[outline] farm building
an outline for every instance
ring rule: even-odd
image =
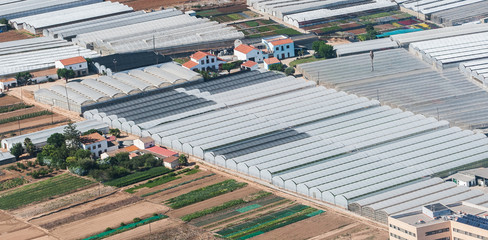
[[[357,16],[383,11],[396,10],[398,9],[398,5],[392,1],[384,0],[365,1],[363,0],[343,0],[321,1],[297,0],[288,1],[270,0],[247,0],[247,4],[253,8],[259,11],[281,19],[288,24],[297,27],[305,27]]]
[[[251,61],[247,61],[242,64],[241,65],[241,69],[246,70],[252,70],[250,71],[256,70],[260,67],[259,66],[256,62]]]
[[[89,20],[77,23],[72,23],[57,27],[45,29],[43,31],[43,35],[55,38],[60,38],[69,40],[75,37],[80,34],[93,32],[107,29],[126,26],[129,22],[131,24],[142,23],[157,20],[157,19],[169,16],[174,16],[180,13],[174,9],[168,9],[164,10],[146,13],[143,11],[130,12],[126,13],[118,14],[114,16],[105,17],[93,20]]]
[[[270,70],[270,66],[272,65],[279,64],[282,62],[278,59],[279,58],[274,57],[270,58],[264,59],[264,68],[268,70]]]
[[[262,43],[266,46],[267,50],[267,53],[271,54],[275,57],[279,59],[283,59],[296,56],[295,55],[295,47],[294,43],[292,39],[282,35],[281,36],[277,36],[268,38],[264,38],[262,39]]]
[[[0,92],[3,92],[7,90],[7,88],[15,87],[17,84],[17,79],[13,78],[9,78],[5,79],[0,79]]]
[[[108,55],[116,53],[123,53],[143,51],[155,51],[166,53],[185,52],[231,46],[236,39],[244,38],[244,34],[232,27],[209,20],[205,18],[198,18],[187,15],[177,10],[178,16],[173,13],[169,13],[156,20],[126,25],[77,35],[72,41],[81,46],[93,49],[103,55]]]
[[[180,166],[178,157],[174,156],[171,156],[163,159],[163,163],[166,168],[172,169],[176,169]]]
[[[7,0],[2,2],[0,12],[0,18],[5,18],[9,20],[11,19],[29,16],[39,14],[61,10],[75,7],[98,3],[102,2],[104,0],[45,0],[41,1],[37,0]]]
[[[91,20],[100,18],[134,11],[133,9],[125,5],[115,2],[111,2],[102,2],[55,11],[34,15],[18,18],[10,19],[9,21],[13,27],[19,30],[24,29],[34,34],[42,34],[44,29],[46,29],[61,26],[66,24],[75,23],[87,20]]]
[[[75,46],[65,40],[54,39],[47,37],[36,38],[7,42],[0,43],[0,61],[2,61],[2,65],[0,67],[0,78],[13,77],[17,72],[44,70],[54,68],[55,66],[55,61],[68,58],[80,56],[87,58],[92,58],[100,56],[96,52],[77,46]]]
[[[1,147],[9,151],[12,146],[17,143],[23,143],[26,138],[30,138],[33,144],[37,147],[41,147],[47,144],[47,140],[52,134],[57,133],[63,133],[65,125],[57,127],[48,129],[32,133],[22,135],[9,138],[6,138],[1,141]],[[91,129],[95,129],[103,132],[104,133],[108,133],[109,129],[107,124],[92,120],[85,121],[74,123],[74,124],[79,131],[83,132],[87,131]]]
[[[142,137],[144,138],[136,139],[134,141],[134,145],[140,149],[146,149],[155,146],[154,140],[150,137]]]
[[[239,44],[234,50],[234,54],[238,60],[245,61],[251,61],[260,63],[261,62],[268,57],[268,55],[263,53],[264,52],[260,49],[256,48],[256,47],[245,44]]]
[[[334,48],[338,57],[351,55],[364,53],[368,53],[371,51],[378,51],[390,49],[397,48],[399,47],[397,43],[388,38],[384,38],[382,39],[378,39],[351,43],[338,45],[335,45]]]
[[[484,0],[465,0],[461,1],[441,0],[436,1],[426,0],[396,0],[400,5],[401,10],[425,20],[430,20],[436,23],[446,26],[455,26],[470,22],[479,21],[480,19],[488,17],[488,3]]]
[[[208,162],[269,182],[281,188],[346,208],[354,200],[394,189],[407,183],[420,180],[426,176],[486,160],[488,156],[488,140],[485,135],[456,127],[450,127],[448,122],[381,105],[378,101],[322,87],[318,87],[312,82],[272,72],[247,71],[205,82],[193,82],[176,89],[167,88],[155,95],[127,98],[83,112],[86,119],[101,119],[111,126],[139,136],[151,136],[157,144],[203,159]],[[152,99],[158,99],[152,105],[145,104]]]
[[[120,72],[133,69],[140,68],[156,64],[156,65],[173,61],[170,57],[159,54],[152,52],[138,52],[136,53],[129,53],[115,54],[107,56],[96,57],[91,59],[92,64],[89,66],[91,71],[104,75],[111,76],[116,72]]]
[[[297,70],[310,80],[319,81],[327,86],[332,86],[338,89],[353,93],[373,99],[378,99],[388,105],[401,108],[428,116],[447,120],[454,125],[469,129],[483,129],[487,127],[488,111],[484,106],[488,103],[488,93],[471,82],[457,69],[446,69],[441,73],[434,70],[430,65],[410,54],[405,49],[394,49],[375,52],[374,63],[374,71],[371,71],[371,60],[368,53],[298,65]]]
[[[87,62],[84,57],[79,56],[75,57],[66,59],[62,59],[55,62],[55,65],[56,69],[61,69],[65,68],[66,69],[72,70],[74,71],[76,76],[82,76],[88,74],[88,66]]]
[[[35,92],[34,96],[36,101],[81,113],[83,108],[92,104],[97,103],[105,102],[115,98],[132,97],[136,94],[167,86],[170,86],[190,81],[198,81],[203,80],[199,74],[184,68],[172,62],[168,62],[162,64],[118,73],[111,76],[101,76],[96,79],[85,79],[80,82],[69,82],[65,87],[58,85],[53,86],[49,89],[41,89]],[[69,98],[69,104],[66,102]]]
[[[198,51],[190,56],[190,60],[182,65],[183,67],[193,71],[210,71],[208,70],[216,71],[220,70],[222,68],[222,64],[226,63],[226,61],[212,54],[206,52]]]
[[[82,145],[83,150],[89,150],[94,156],[99,157],[108,150],[108,143],[107,139],[98,133],[92,133],[92,134],[81,136],[80,140]]]

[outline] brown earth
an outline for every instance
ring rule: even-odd
[[[216,240],[221,238],[217,238],[211,233],[204,231],[201,229],[188,224],[185,224],[179,221],[172,219],[167,219],[169,220],[158,224],[159,225],[152,225],[156,223],[151,223],[151,229],[152,233],[148,234],[146,233],[149,231],[149,227],[140,227],[143,228],[139,230],[137,228],[126,233],[128,234],[124,236],[124,233],[117,235],[112,238],[108,238],[111,240],[127,239],[156,240],[166,239],[177,240]],[[153,230],[155,226],[156,226],[158,230]],[[164,226],[165,223],[168,226]],[[145,233],[147,235],[141,235]],[[120,238],[117,236],[123,236]]]
[[[180,209],[173,210],[168,213],[168,216],[172,217],[179,218],[188,214],[192,213],[223,204],[224,203],[233,200],[237,200],[258,192],[260,190],[247,186],[228,193],[200,202],[184,207]]]
[[[21,221],[12,216],[4,211],[0,211],[0,239],[5,240],[31,239],[43,237],[46,239],[50,239],[46,233],[40,229],[34,226]]]
[[[18,98],[8,95],[4,95],[6,96],[0,97],[0,106],[6,106],[14,104],[15,104],[23,102]],[[1,32],[0,34],[2,34]]]
[[[31,35],[27,32],[22,30],[18,31],[16,30],[13,30],[1,33],[0,34],[0,42],[5,42],[19,40],[33,38],[35,37]]]
[[[63,225],[54,228],[51,232],[54,236],[57,236],[63,239],[76,239],[85,238],[105,231],[107,227],[116,228],[120,226],[121,222],[128,223],[133,222],[133,219],[137,217],[143,219],[149,217],[154,213],[164,213],[169,209],[163,206],[145,201],[140,201],[140,202],[126,206],[126,207],[107,212]]]
[[[20,116],[25,114],[37,112],[45,110],[45,109],[35,106],[34,107],[26,108],[13,111],[2,113],[0,113],[0,119],[4,119],[12,117]]]
[[[28,128],[35,127],[37,128],[34,128],[22,131],[19,133],[17,132],[16,134],[25,134],[51,128],[59,124],[38,127],[36,127],[40,125],[49,124],[53,122],[64,121],[64,125],[68,119],[64,116],[57,114],[52,115],[45,115],[13,122],[2,124],[0,124],[0,133],[10,132],[11,131],[15,131],[19,129],[19,122],[20,124],[20,128]],[[63,125],[62,123],[58,125]]]

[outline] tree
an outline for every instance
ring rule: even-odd
[[[363,38],[364,40],[368,40],[375,39],[377,34],[379,33],[375,30],[373,25],[371,24],[367,24],[365,28],[367,32],[367,33],[362,36],[364,36]]]
[[[57,74],[59,78],[64,78],[67,83],[68,81],[68,79],[74,78],[76,75],[74,71],[70,69],[62,68],[57,70]]]
[[[81,137],[81,133],[80,131],[76,129],[76,127],[72,121],[69,121],[67,125],[64,129],[64,136],[66,141],[66,145],[69,151],[76,151],[81,145],[81,140],[80,135]]]
[[[24,149],[21,143],[17,143],[13,145],[10,151],[10,153],[16,157],[16,160],[19,160],[19,157],[23,154],[24,150]]]
[[[118,128],[114,128],[109,130],[109,134],[118,138],[120,137],[121,132]]]
[[[36,147],[32,142],[30,138],[25,138],[24,143],[25,149],[28,154],[32,157],[36,152]]]
[[[182,154],[180,154],[178,160],[180,165],[182,166],[186,166],[188,163],[188,159],[187,159],[186,155]]]
[[[94,133],[100,133],[98,134],[102,135],[104,134],[100,131],[95,129],[91,129],[87,131],[81,134],[84,135],[88,135]]]
[[[284,65],[281,63],[276,63],[278,64],[273,64],[268,66],[269,70],[281,71],[282,73],[284,70]]]
[[[222,64],[222,69],[228,71],[229,74],[231,70],[235,68],[235,64],[233,63],[226,63]]]
[[[323,41],[314,41],[312,47],[314,50],[316,55],[321,58],[332,58],[336,57],[336,55],[335,51],[331,45],[327,44]]]
[[[0,24],[3,24],[8,25],[8,20],[5,18],[0,18]]]
[[[28,72],[18,72],[15,77],[19,86],[22,86],[27,84],[27,82],[29,82],[33,76]]]
[[[91,157],[92,154],[90,150],[78,149],[75,153],[75,158],[79,160],[80,159],[92,158]]]
[[[295,69],[293,67],[289,67],[285,69],[285,74],[288,75],[286,76],[291,75],[295,73]]]
[[[50,145],[52,145],[58,148],[65,144],[65,136],[62,134],[58,133],[54,133],[47,139],[47,143]]]

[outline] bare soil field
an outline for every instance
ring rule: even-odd
[[[19,130],[19,123],[21,129],[26,128],[30,128],[27,130],[21,131],[21,134],[26,134],[31,132],[35,132],[40,130],[55,127],[49,124],[53,123],[60,122],[60,121],[67,122],[66,117],[56,114],[52,115],[45,115],[37,117],[31,118],[26,119],[3,124],[0,124],[0,133],[4,133]],[[41,127],[35,127],[40,125],[44,125]],[[43,126],[47,124],[51,126]]]
[[[33,239],[36,238],[45,237],[45,239],[50,239],[46,233],[38,228],[26,223],[19,220],[4,211],[0,211],[0,239],[5,240]]]
[[[35,37],[33,36],[28,33],[24,31],[11,30],[6,32],[0,33],[0,42],[5,42],[19,40],[33,38]]]
[[[15,97],[8,95],[4,95],[6,96],[0,97],[0,106],[6,106],[19,103],[23,102],[19,99]],[[4,33],[0,33],[1,34],[3,34]]]
[[[138,203],[132,204],[125,207],[107,212],[63,225],[58,226],[51,231],[52,234],[63,239],[76,239],[85,238],[105,231],[106,227],[115,228],[120,226],[121,222],[128,223],[132,222],[135,217],[143,219],[148,217],[155,213],[163,213],[169,209],[163,206],[145,201],[139,201]]]

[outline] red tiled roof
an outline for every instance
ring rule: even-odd
[[[273,58],[264,59],[264,62],[268,65],[273,64],[280,63],[280,60],[275,57],[271,57]]]
[[[179,160],[179,158],[175,156],[169,156],[171,157],[164,158],[163,161],[164,162],[172,163]]]
[[[199,51],[190,56],[190,58],[192,58],[198,60],[199,60],[207,56],[216,56],[212,54],[205,52]]]
[[[238,51],[242,53],[246,54],[252,51],[253,50],[259,50],[251,46],[244,44],[242,44],[235,48],[235,51]]]
[[[107,141],[111,141],[109,142],[114,141],[116,140],[116,137],[115,136],[111,136],[107,138]]]
[[[164,156],[168,157],[171,156],[176,155],[179,153],[157,146],[152,147],[145,150]]]
[[[256,65],[257,65],[257,63],[253,61],[248,61],[240,65],[242,66],[251,68],[252,67]]]
[[[126,147],[123,149],[124,151],[131,152],[139,150],[139,148],[137,146],[133,145]]]
[[[53,75],[57,74],[57,69],[53,68],[50,69],[37,71],[30,72],[33,76],[34,77],[40,77],[44,76]]]
[[[272,41],[271,40],[271,44],[275,46],[286,44],[293,43],[293,42],[294,41],[289,38],[285,39],[278,40]]]
[[[81,56],[77,56],[79,57],[75,57],[61,60],[60,61],[64,66],[76,64],[83,63],[87,61]]]
[[[7,79],[0,79],[0,82],[7,82],[16,81],[16,79],[14,78],[9,78]]]
[[[82,136],[80,138],[81,143],[86,144],[84,145],[91,144],[99,142],[106,140],[105,138],[98,133],[93,133],[88,135]]]
[[[189,61],[185,63],[181,66],[188,68],[189,69],[190,69],[200,64],[198,63],[193,61]]]
[[[150,137],[142,137],[144,138],[140,138],[139,140],[144,143],[149,143],[155,141]]]

